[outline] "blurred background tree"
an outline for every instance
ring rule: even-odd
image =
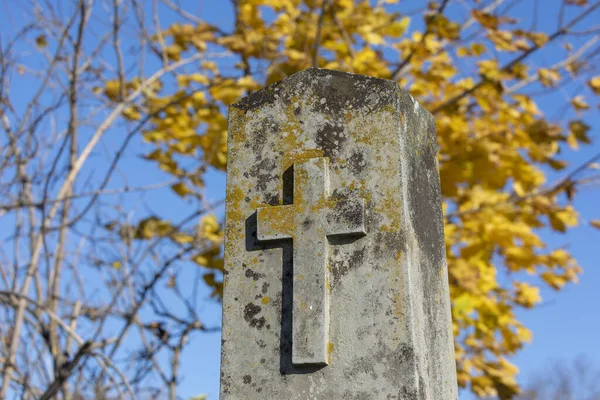
[[[573,360],[563,361],[556,361],[550,367],[538,372],[538,375],[533,377],[525,386],[522,393],[518,396],[518,400],[600,400],[600,370],[595,366],[591,360],[584,355],[581,355]]]
[[[437,2],[382,0],[237,0],[199,5],[171,0],[32,0],[5,4],[0,41],[0,221],[3,239],[0,249],[0,334],[1,398],[129,398],[176,398],[181,378],[181,356],[191,339],[202,340],[198,333],[220,329],[204,322],[207,286],[215,302],[222,296],[222,199],[227,150],[227,106],[248,93],[313,65],[396,80],[436,117],[459,385],[482,397],[513,398],[519,391],[515,367],[509,360],[533,335],[517,318],[514,311],[539,305],[542,284],[558,290],[576,280],[581,270],[568,249],[548,246],[539,235],[546,230],[564,233],[582,221],[600,228],[600,221],[582,218],[571,204],[581,189],[599,183],[600,153],[571,165],[565,160],[569,152],[592,142],[589,114],[597,106],[600,89],[600,26],[600,3],[583,0],[445,0]],[[558,112],[549,117],[544,111],[550,102]]]

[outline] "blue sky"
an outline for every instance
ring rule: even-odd
[[[580,354],[585,354],[600,367],[600,347],[597,342],[600,337],[600,275],[598,251],[600,244],[600,231],[589,227],[585,222],[600,217],[600,196],[597,188],[580,192],[576,198],[575,204],[582,216],[582,224],[565,235],[543,232],[541,237],[552,247],[567,246],[585,269],[579,284],[568,286],[558,293],[546,288],[542,289],[543,304],[532,310],[518,310],[519,317],[534,333],[533,342],[512,359],[522,371],[518,378],[522,383],[552,360],[569,360]],[[180,386],[180,395],[185,398],[200,394],[208,394],[211,400],[218,398],[219,380],[220,333],[195,335],[182,357],[183,380]],[[146,150],[144,143],[137,143],[134,149],[125,157],[122,169],[127,171],[130,181],[140,184],[158,181],[166,177],[155,168],[139,158]],[[230,26],[232,22],[230,2],[181,0],[182,7],[201,17],[224,26]],[[168,191],[159,191],[138,201],[147,209],[164,210],[166,204],[178,204],[169,210],[169,215],[174,221],[182,217],[191,208],[199,206],[195,203],[179,204],[183,201]],[[25,8],[11,7],[12,0],[0,0],[0,32],[6,33],[13,23],[17,24],[26,12]],[[221,313],[220,305],[209,299],[209,291],[204,290],[199,312],[207,326],[220,325]],[[580,89],[576,85],[567,87],[552,95],[544,97],[539,103],[548,116],[556,115],[558,106],[564,104],[564,96],[571,95]],[[224,196],[225,174],[212,171],[207,177],[208,199],[218,200]],[[538,29],[545,31],[554,28],[557,0],[548,0],[538,16]],[[598,143],[575,152],[566,153],[571,165],[576,165],[589,158],[600,150]],[[586,114],[586,121],[593,126],[592,137],[597,138],[600,121],[597,111]],[[401,1],[396,7],[400,12],[415,9],[416,1]],[[538,62],[551,60],[558,55],[550,50],[539,57]],[[161,22],[166,26],[174,17],[165,9]],[[511,11],[523,16],[525,22],[530,16],[527,8]],[[29,90],[34,85],[24,80],[15,83]],[[111,136],[107,140],[107,146],[117,143],[120,138]],[[471,399],[472,395],[462,392],[461,399]],[[449,11],[458,15],[462,11],[457,8]],[[420,28],[420,22],[415,22],[412,28]],[[93,163],[89,167],[91,172],[97,165]],[[590,20],[583,28],[594,22]]]

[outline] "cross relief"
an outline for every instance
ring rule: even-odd
[[[364,199],[351,196],[330,196],[328,158],[320,157],[296,162],[294,166],[294,183],[293,204],[263,207],[257,209],[257,240],[264,241],[293,240],[293,300],[292,323],[292,362],[294,366],[311,365],[328,365],[329,329],[329,313],[328,238],[339,237],[359,237],[366,234],[364,213],[365,207]]]

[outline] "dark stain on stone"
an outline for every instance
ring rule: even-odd
[[[254,132],[254,139],[248,142],[252,142],[252,150],[256,157],[258,163],[261,159],[261,155],[265,142],[264,137],[279,132],[280,128],[279,123],[274,120],[272,116],[268,116],[260,121],[260,129],[256,129]]]
[[[243,378],[244,385],[245,384],[250,384],[252,381],[252,379],[250,375],[245,375]]]
[[[350,391],[346,391],[343,395],[343,399],[346,400],[371,400],[376,398],[377,397],[373,397],[374,392],[367,392],[363,391],[356,393],[351,393]]]
[[[279,194],[275,193],[276,194],[270,193],[266,193],[264,196],[264,203],[265,203],[271,206],[276,206],[280,204],[280,198]]]
[[[420,373],[418,378],[419,382],[419,389],[418,393],[419,397],[417,397],[421,400],[426,400],[425,388],[426,386],[425,382],[422,375]]]
[[[244,316],[246,321],[249,321],[255,317],[262,310],[260,306],[250,303],[248,303],[245,307],[244,312]]]
[[[417,400],[419,399],[416,388],[413,387],[403,386],[399,393],[399,397],[397,398],[404,400]]]
[[[263,328],[266,322],[265,317],[256,318],[256,315],[260,313],[262,309],[259,306],[248,302],[244,309],[244,319],[251,327],[255,327],[259,330]]]
[[[245,270],[245,275],[247,278],[251,278],[255,281],[259,281],[258,280],[265,277],[266,275],[255,272],[249,268]],[[243,263],[244,268],[246,267],[245,263],[244,265]]]
[[[354,151],[348,159],[348,167],[351,172],[356,175],[360,175],[367,167],[367,163],[362,152],[358,151]]]
[[[266,294],[268,290],[269,286],[269,283],[265,282],[263,282],[261,292],[263,293],[261,294]]]
[[[331,264],[331,274],[333,278],[332,285],[334,286],[339,283],[342,278],[351,270],[359,267],[363,262],[365,254],[365,248],[361,248],[353,252],[348,261],[333,261]]]
[[[376,358],[382,361],[386,365],[386,369],[382,375],[389,381],[392,382],[396,380],[398,375],[397,375],[399,371],[415,371],[416,367],[416,359],[413,347],[403,342],[398,348],[391,350],[385,347],[381,347],[376,353]],[[408,399],[412,399],[414,397],[407,397]]]
[[[363,264],[364,260],[365,252],[365,248],[361,248],[355,251],[354,251],[350,257],[350,263],[358,267],[359,266]]]
[[[348,369],[344,374],[345,378],[349,381],[353,381],[361,376],[368,375],[375,380],[378,378],[375,372],[374,366],[371,360],[366,359],[362,358],[362,357],[355,361],[352,368]]]
[[[356,199],[351,198],[347,198],[336,202],[335,210],[335,214],[339,220],[344,220],[352,223],[353,226],[358,226],[363,224],[365,219],[364,214],[365,211],[361,203]]]
[[[330,122],[325,125],[316,132],[315,141],[318,147],[323,151],[324,155],[333,159],[336,159],[348,138],[344,131],[344,126],[340,123]]]
[[[302,221],[302,227],[306,230],[310,229],[314,222],[312,219],[308,218],[307,218]]]
[[[257,182],[256,187],[257,191],[262,192],[266,192],[269,182],[274,181],[278,179],[278,174],[275,173],[277,165],[276,160],[272,159],[263,159],[252,166],[249,171],[250,176],[255,177]]]
[[[378,236],[378,241],[386,250],[399,251],[405,252],[406,248],[406,241],[405,234],[404,230],[397,232],[381,232]]]

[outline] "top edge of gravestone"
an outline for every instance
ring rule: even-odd
[[[265,104],[271,103],[279,98],[280,92],[283,87],[291,87],[296,82],[305,82],[312,85],[317,85],[322,82],[332,83],[332,80],[341,84],[346,83],[360,84],[370,92],[376,91],[378,88],[380,92],[395,93],[400,87],[395,81],[357,74],[335,70],[310,67],[289,76],[245,97],[230,106],[246,111],[254,110]]]

